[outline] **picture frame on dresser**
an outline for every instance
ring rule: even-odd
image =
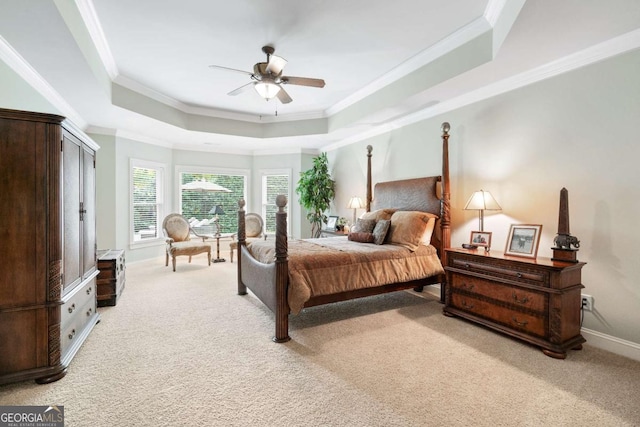
[[[471,231],[470,240],[470,245],[489,248],[491,247],[491,241],[492,233],[483,231]]]
[[[536,259],[541,233],[542,225],[538,224],[511,224],[505,249],[505,255],[516,256]]]
[[[339,217],[337,216],[328,216],[326,225],[324,229],[325,230],[331,231],[335,231],[336,229],[337,222]]]

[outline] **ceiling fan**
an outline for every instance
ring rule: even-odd
[[[282,85],[296,85],[322,88],[326,85],[323,79],[301,77],[285,76],[282,75],[284,67],[287,63],[285,59],[274,54],[275,50],[273,46],[265,46],[261,49],[267,56],[267,61],[256,63],[253,68],[253,72],[249,72],[237,69],[215,65],[211,65],[208,67],[233,71],[249,75],[253,81],[229,92],[228,95],[234,96],[242,93],[252,87],[265,99],[269,100],[276,97],[284,104],[289,103],[293,100],[284,89]]]

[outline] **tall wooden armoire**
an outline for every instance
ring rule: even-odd
[[[0,384],[33,379],[40,383],[52,382],[63,377],[71,361],[99,319],[96,309],[96,275],[95,168],[95,152],[99,147],[62,117],[56,115],[0,109]]]

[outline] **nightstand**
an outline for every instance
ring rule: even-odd
[[[580,333],[581,288],[581,270],[585,263],[573,263],[553,261],[547,258],[532,259],[508,256],[495,252],[487,252],[483,250],[447,249],[446,273],[447,279],[444,314],[458,316],[539,346],[547,356],[564,359],[568,349],[580,350],[585,340]]]
[[[322,230],[320,236],[320,237],[324,238],[329,237],[333,237],[346,236],[349,234],[348,233],[344,231],[332,230]]]

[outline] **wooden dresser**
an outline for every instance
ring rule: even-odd
[[[97,301],[98,307],[109,306],[115,306],[125,287],[125,271],[126,267],[125,260],[125,254],[124,250],[117,250],[104,250],[98,251],[98,268],[100,272],[97,279]]]
[[[63,378],[71,361],[99,319],[96,309],[96,275],[95,188],[95,154],[98,146],[61,116],[0,109],[0,217],[2,221],[2,240],[0,249],[0,384],[31,379],[44,383]]]
[[[508,256],[495,252],[487,252],[483,250],[447,249],[447,259],[445,268],[447,276],[444,313],[462,317],[539,346],[545,354],[551,357],[564,359],[568,349],[580,349],[585,341],[580,332],[581,282],[581,270],[585,263],[569,263],[552,261],[548,258],[532,259]]]

